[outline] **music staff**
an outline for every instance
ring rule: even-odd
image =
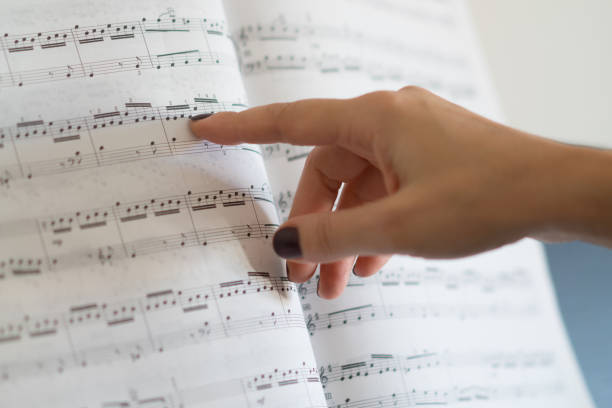
[[[257,310],[245,311],[244,318],[223,312],[224,303],[252,295],[260,296],[270,293],[295,293],[295,286],[284,277],[273,276],[266,272],[248,272],[247,276],[242,279],[186,289],[163,289],[148,293],[140,297],[113,303],[98,302],[92,301],[70,307],[68,311],[61,313],[37,315],[26,314],[18,320],[0,323],[0,347],[16,347],[25,342],[51,341],[64,342],[66,353],[59,355],[46,355],[32,359],[16,360],[0,366],[0,383],[19,377],[46,373],[59,374],[70,368],[82,367],[122,359],[138,360],[151,353],[160,353],[195,343],[279,328],[304,327],[304,320],[298,308],[292,312],[291,302],[285,304],[282,310],[275,310],[263,315]],[[129,339],[109,344],[92,345],[89,335],[82,346],[75,344],[79,328],[89,333],[98,330],[101,339],[108,336],[103,332],[118,330],[132,335]],[[157,319],[179,319],[186,318],[185,325],[167,325]],[[180,327],[169,332],[166,327]],[[146,335],[147,330],[155,332]],[[248,313],[255,314],[247,318]],[[148,325],[141,324],[148,320]]]
[[[558,395],[566,391],[562,381],[550,381],[536,384],[521,384],[498,386],[483,386],[475,384],[457,389],[439,390],[419,390],[413,389],[408,392],[399,392],[362,399],[345,398],[342,402],[329,404],[329,408],[393,407],[436,406],[442,406],[467,403],[467,405],[495,400],[519,400],[526,397],[535,397],[539,395]]]
[[[263,145],[262,148],[263,157],[266,159],[270,159],[285,158],[287,162],[299,161],[306,158],[312,149],[312,146],[297,146],[285,144],[280,144],[271,144]]]
[[[184,18],[168,17],[154,20],[141,19],[137,21],[103,24],[95,26],[81,27],[77,24],[73,28],[54,31],[13,35],[6,32],[0,39],[0,46],[10,72],[0,74],[0,87],[21,87],[25,85],[78,78],[91,78],[95,76],[120,72],[167,68],[194,65],[215,65],[233,62],[232,55],[213,51],[210,46],[212,36],[229,41],[224,22],[218,21],[210,21],[205,18]],[[179,36],[186,45],[195,45],[192,49],[166,49],[165,36]],[[111,58],[100,59],[98,55],[107,55]],[[53,65],[48,64],[52,59]]]
[[[73,135],[87,129],[100,129],[109,127],[163,120],[168,121],[191,117],[195,113],[211,113],[223,111],[239,111],[247,106],[239,101],[223,101],[214,97],[193,97],[193,103],[159,106],[154,106],[149,102],[125,102],[124,108],[92,115],[65,119],[58,119],[47,121],[41,119],[27,120],[11,126],[0,126],[0,141],[12,140],[17,143],[28,140],[40,138],[51,138],[55,144],[80,138]]]
[[[212,20],[207,18],[165,17],[150,19],[144,17],[139,20],[102,24],[95,26],[82,26],[77,25],[72,28],[60,30],[33,33],[15,34],[3,33],[4,42],[0,45],[0,49],[13,53],[32,51],[37,47],[43,49],[64,47],[74,43],[85,44],[142,37],[143,33],[166,32],[205,32],[212,35],[227,36],[224,22],[220,20]]]
[[[252,317],[245,319],[235,319],[227,322],[213,323],[206,321],[202,323],[184,327],[175,331],[164,333],[153,337],[154,347],[150,345],[149,338],[143,336],[133,341],[118,342],[90,348],[85,347],[74,352],[31,360],[25,360],[10,362],[0,367],[0,382],[9,381],[15,378],[27,377],[44,374],[61,374],[66,370],[103,364],[119,360],[130,360],[134,362],[151,355],[165,352],[194,344],[237,336],[241,336],[269,330],[293,328],[303,328],[304,324],[301,315],[297,313],[289,313],[279,316],[272,314]],[[76,353],[77,359],[72,358]]]
[[[5,73],[0,75],[0,88],[11,87],[16,80],[19,86],[41,83],[52,81],[82,78],[91,78],[95,76],[115,73],[153,69],[171,68],[192,65],[217,65],[231,62],[231,56],[217,53],[202,52],[198,50],[190,50],[186,51],[147,56],[137,56],[125,58],[120,58],[83,63],[78,70],[72,65],[59,66],[13,72],[10,76]]]
[[[159,402],[165,405],[175,401],[181,401],[180,407],[188,407],[193,403],[206,403],[210,404],[221,398],[242,396],[245,401],[249,401],[249,395],[259,399],[268,392],[275,389],[319,382],[318,375],[316,368],[309,367],[303,362],[289,369],[282,369],[276,368],[271,371],[256,373],[251,376],[193,386],[188,388],[177,386],[167,393],[161,392],[144,398],[137,393],[132,392],[129,398],[122,397],[113,399],[102,403],[102,408],[112,408],[149,407],[151,403]],[[183,401],[182,395],[189,395],[189,403]],[[325,407],[308,407],[312,408],[327,408]],[[225,390],[221,394],[219,390]]]
[[[310,49],[321,49],[326,52],[325,46],[329,44],[341,45],[345,48],[359,50],[362,55],[374,50],[381,51],[394,55],[401,55],[413,59],[418,59],[422,61],[432,61],[437,64],[444,65],[458,69],[464,68],[466,64],[465,58],[457,54],[442,53],[435,49],[411,46],[405,41],[391,39],[387,37],[380,37],[347,27],[340,28],[336,27],[312,24],[302,24],[287,22],[284,16],[280,16],[267,24],[248,25],[240,27],[236,30],[234,35],[237,40],[240,49],[246,51],[240,54],[248,57],[248,52],[252,47],[251,43],[262,42],[283,42],[294,43],[299,41],[307,43]]]
[[[110,206],[89,209],[33,220],[13,221],[0,227],[0,238],[5,240],[7,249],[12,241],[37,235],[37,239],[30,239],[30,242],[41,242],[41,249],[28,248],[29,256],[7,255],[0,259],[0,278],[38,275],[45,270],[55,270],[79,265],[95,263],[104,265],[120,259],[133,258],[146,254],[197,246],[207,246],[211,244],[235,240],[271,238],[278,225],[271,223],[259,223],[257,213],[258,203],[274,205],[271,194],[267,189],[251,187],[247,188],[194,192],[189,191],[183,195],[160,197],[128,203],[117,202]],[[147,233],[147,226],[169,221],[176,233],[157,237],[154,232]],[[219,211],[231,211],[237,220],[247,221],[247,224],[227,225],[225,220],[217,220]],[[80,244],[84,235],[92,245],[84,248]],[[219,227],[210,227],[212,222],[221,223]]]
[[[373,354],[357,358],[355,362],[340,364],[329,363],[323,365],[319,370],[322,386],[326,387],[328,383],[351,381],[349,380],[377,375],[396,374],[402,374],[407,373],[413,370],[419,370],[423,368],[440,367],[442,361],[439,354],[434,352],[422,352],[424,353],[406,356],[401,356],[389,354]]]
[[[320,72],[322,74],[339,74],[344,75],[355,73],[367,76],[369,80],[379,82],[388,81],[418,85],[453,98],[470,98],[475,96],[476,90],[471,84],[448,80],[441,77],[434,77],[432,73],[425,75],[418,72],[408,72],[405,67],[365,56],[358,56],[349,54],[343,55],[313,55],[278,54],[272,55],[253,56],[247,59],[241,58],[241,72],[245,75],[250,75],[272,71],[303,71],[307,70]]]
[[[70,119],[47,121],[41,119],[21,122],[13,126],[0,127],[0,149],[8,148],[4,142],[11,142],[14,146],[14,162],[0,167],[0,186],[9,187],[11,183],[17,180],[51,175],[153,158],[214,152],[245,151],[260,154],[258,149],[246,145],[232,146],[223,146],[195,139],[187,132],[169,133],[163,123],[189,118],[197,112],[239,111],[245,107],[243,103],[219,101],[216,97],[208,98],[196,97],[192,104],[171,105],[155,107],[145,102],[127,102],[123,110],[118,110]],[[126,125],[140,126],[132,129],[128,137],[121,138],[121,143],[113,146],[106,143],[108,137],[102,130]],[[45,159],[40,160],[30,152],[29,145],[35,142],[46,144]],[[155,127],[140,135],[137,130],[148,124]]]
[[[407,304],[386,305],[367,304],[325,313],[308,313],[305,318],[307,327],[311,336],[322,330],[339,328],[364,323],[368,321],[395,319],[454,318],[460,320],[483,318],[504,318],[520,316],[527,316],[537,313],[537,308],[534,304],[518,305],[513,305],[502,303],[496,303],[484,305],[467,303],[456,305],[429,302],[425,303],[412,302]],[[305,304],[303,309],[308,310],[311,305]]]
[[[383,289],[387,288],[416,287],[428,285],[434,285],[445,290],[452,291],[470,287],[476,288],[479,293],[493,293],[500,290],[525,290],[530,284],[530,279],[526,272],[522,270],[479,271],[472,269],[460,271],[447,271],[440,268],[431,266],[420,269],[412,269],[408,270],[403,267],[395,267],[386,266],[375,275],[368,278],[360,278],[351,276],[346,288],[356,288],[375,285]],[[311,279],[299,285],[299,292],[302,300],[316,295],[317,282],[320,276],[317,272]]]
[[[407,355],[389,354],[380,353],[357,357],[341,364],[333,363],[323,364],[319,370],[321,382],[324,387],[331,383],[338,382],[343,382],[380,375],[399,375],[403,376],[423,370],[437,368],[474,366],[487,369],[502,370],[515,370],[549,368],[553,365],[555,360],[553,353],[540,351],[530,352],[464,352],[460,353],[448,351],[442,352],[433,352],[424,349],[421,353]]]
[[[323,74],[362,75],[375,82],[386,81],[415,84],[454,98],[472,98],[477,91],[470,84],[447,79],[441,72],[450,72],[450,78],[455,78],[458,70],[471,71],[464,56],[439,51],[429,47],[418,47],[400,39],[391,39],[345,27],[340,28],[310,24],[289,23],[282,15],[268,23],[242,26],[233,33],[238,48],[241,70],[245,76],[270,71],[315,71]],[[258,51],[268,49],[270,42],[279,43],[280,49],[286,46],[308,50],[301,53],[284,54],[280,53],[268,54]],[[390,57],[398,55],[406,56],[405,63]]]

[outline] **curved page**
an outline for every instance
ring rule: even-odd
[[[260,150],[255,146],[222,146],[193,139],[187,125],[192,114],[245,108],[245,94],[221,4],[213,0],[150,1],[20,1],[3,4],[0,67],[0,300],[0,407],[237,407],[324,406],[323,394],[295,286],[285,280],[281,264],[271,252],[270,238],[278,222]]]
[[[343,296],[332,302],[319,300],[315,295],[317,275],[299,290],[329,407],[400,407],[428,405],[501,407],[592,406],[562,325],[540,245],[530,240],[480,256],[456,261],[431,262],[405,257],[397,257],[370,279],[352,278]],[[248,2],[227,0],[225,4],[250,102],[256,104],[311,97],[348,97],[377,89],[397,89],[406,85],[419,85],[490,117],[501,119],[462,1],[453,1],[274,1]],[[263,149],[280,216],[287,217],[298,176],[309,148],[271,144]]]

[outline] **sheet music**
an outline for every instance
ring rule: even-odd
[[[245,85],[251,105],[315,97],[350,97],[379,89],[397,89],[408,84],[421,86],[471,109],[498,120],[501,116],[483,64],[462,3],[457,1],[381,1],[344,0],[331,3],[322,1],[302,3],[270,0],[255,4],[230,0],[225,2],[228,17],[232,23],[230,29],[237,45],[239,61]],[[295,177],[282,177],[291,166],[293,174],[299,174],[307,149],[272,144],[265,149],[266,163],[277,197],[277,205],[281,217],[286,217],[290,208]]]
[[[270,238],[279,223],[260,148],[256,146],[222,146],[194,139],[187,128],[191,114],[244,109],[247,101],[222,5],[214,0],[140,1],[22,1],[3,4],[0,69],[1,110],[0,115],[0,407],[236,407],[325,406],[320,380],[295,285],[287,281],[281,264],[271,251]]]
[[[459,261],[426,261],[396,257],[375,276],[369,279],[351,278],[345,297],[329,302],[318,299],[311,289],[317,278],[303,285],[299,289],[329,406],[398,406],[431,405],[465,406],[476,403],[483,406],[590,406],[590,400],[569,346],[553,298],[543,252],[537,242],[526,241],[498,251]]]
[[[528,240],[490,253],[457,261],[427,261],[397,256],[375,276],[367,279],[352,277],[344,295],[331,302],[318,299],[315,292],[317,276],[298,287],[328,407],[387,407],[425,405],[506,407],[510,406],[593,406],[583,381],[559,316],[541,245]],[[376,89],[396,89],[409,84],[420,85],[469,108],[496,119],[501,117],[470,27],[464,4],[460,0],[430,1],[275,1],[248,3],[237,0],[226,0],[225,4],[250,103],[258,104],[309,97],[348,97]],[[269,144],[263,151],[280,215],[287,217],[294,191],[308,148]]]

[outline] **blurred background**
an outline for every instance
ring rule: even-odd
[[[484,54],[508,124],[544,136],[571,143],[608,148],[612,147],[612,0],[515,0],[511,1],[467,0]],[[550,245],[546,248],[552,275],[564,320],[588,386],[598,407],[612,407],[612,251],[580,243]]]

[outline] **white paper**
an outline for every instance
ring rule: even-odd
[[[366,279],[352,278],[343,296],[331,302],[318,299],[315,293],[317,276],[299,288],[328,406],[339,407],[440,405],[451,406],[530,407],[553,406],[592,406],[560,318],[541,246],[532,240],[523,242],[476,257],[455,261],[429,261],[397,256],[374,277]],[[312,97],[349,97],[377,89],[398,89],[406,85],[420,85],[493,119],[501,118],[462,1],[269,1],[249,2],[226,0],[226,10],[236,42],[249,101],[254,105]],[[291,200],[308,148],[282,145],[265,146],[266,164],[281,216],[287,217]]]
[[[4,4],[2,18],[0,89],[2,104],[0,119],[0,407],[239,407],[325,406],[323,395],[295,287],[284,279],[281,263],[271,252],[270,237],[278,222],[259,147],[251,146],[226,147],[195,140],[188,130],[188,116],[205,112],[243,109],[247,102],[221,4],[214,1],[23,1]]]

